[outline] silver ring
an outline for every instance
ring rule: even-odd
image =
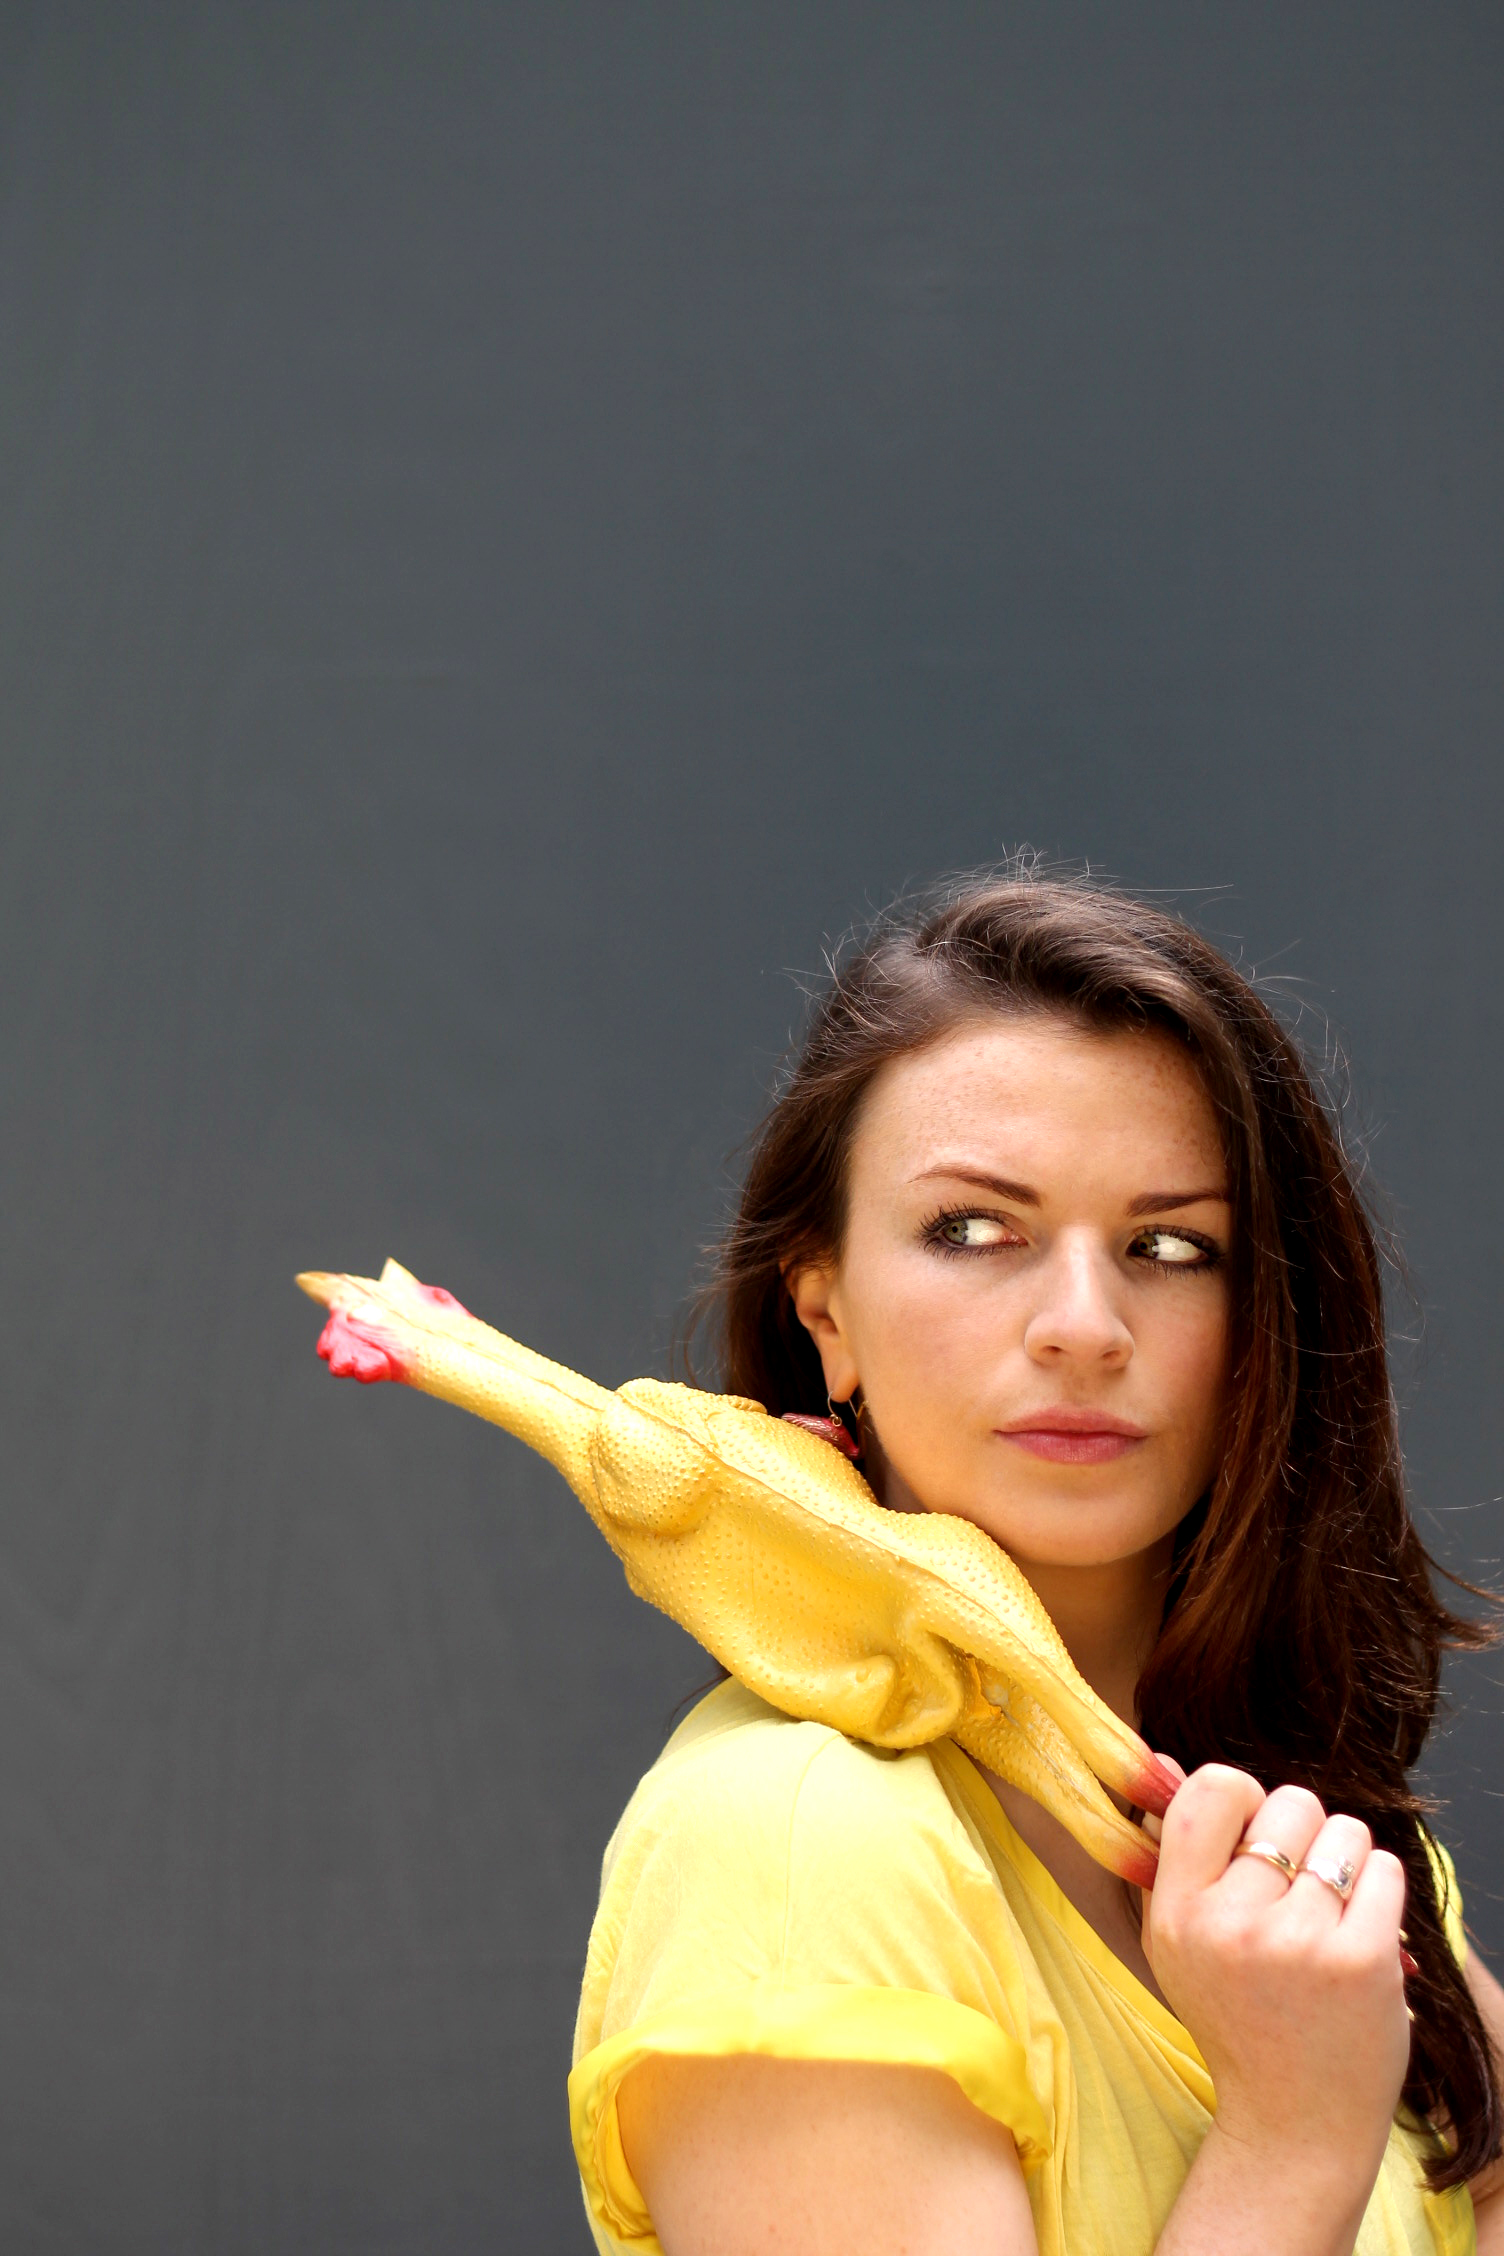
[[[1252,1856],[1267,1862],[1280,1872],[1288,1883],[1292,1883],[1299,1869],[1292,1859],[1275,1844],[1258,1840],[1240,1842],[1233,1851],[1233,1857]]]
[[[1334,1893],[1345,1906],[1350,1898],[1355,1884],[1357,1867],[1351,1860],[1320,1859],[1303,1861],[1298,1870],[1315,1878]]]

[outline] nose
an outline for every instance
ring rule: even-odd
[[[1067,1361],[1118,1369],[1127,1364],[1134,1351],[1134,1338],[1119,1308],[1117,1289],[1119,1278],[1109,1255],[1083,1235],[1064,1233],[1035,1273],[1039,1287],[1038,1299],[1025,1328],[1024,1347],[1033,1360],[1047,1365]]]

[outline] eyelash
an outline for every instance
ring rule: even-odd
[[[935,1251],[948,1258],[972,1258],[1002,1250],[999,1246],[967,1246],[958,1244],[944,1237],[942,1233],[949,1225],[970,1220],[988,1220],[1006,1224],[1003,1217],[972,1208],[943,1209],[923,1225],[921,1236]]]
[[[948,1225],[973,1219],[999,1222],[1008,1227],[1004,1217],[973,1208],[943,1209],[923,1225],[921,1236],[927,1245],[946,1258],[976,1258],[1007,1249],[998,1244],[970,1247],[953,1242],[942,1235]],[[1221,1264],[1223,1255],[1216,1243],[1202,1233],[1184,1228],[1168,1229],[1163,1226],[1154,1226],[1138,1233],[1138,1237],[1173,1236],[1199,1249],[1206,1258],[1197,1263],[1175,1263],[1152,1257],[1142,1260],[1141,1265],[1163,1275],[1205,1275]]]
[[[1207,1257],[1199,1263],[1173,1263],[1150,1257],[1145,1265],[1162,1274],[1205,1274],[1220,1265],[1222,1258],[1221,1250],[1214,1241],[1199,1232],[1181,1228],[1171,1231],[1158,1228],[1140,1234],[1174,1236],[1199,1249]]]

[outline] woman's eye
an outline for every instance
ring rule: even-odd
[[[1153,1229],[1142,1233],[1133,1242],[1129,1250],[1159,1266],[1192,1268],[1207,1266],[1215,1257],[1215,1249],[1203,1240],[1165,1229]]]
[[[972,1249],[1007,1243],[1022,1243],[1017,1233],[1007,1223],[996,1217],[972,1214],[945,1217],[933,1232],[937,1239],[949,1246]]]

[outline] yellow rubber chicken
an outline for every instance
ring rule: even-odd
[[[1035,1592],[1005,1553],[975,1525],[954,1515],[889,1513],[837,1447],[747,1399],[639,1378],[612,1392],[516,1344],[389,1260],[379,1280],[309,1271],[297,1283],[331,1312],[318,1347],[336,1375],[401,1381],[501,1425],[556,1465],[624,1564],[630,1588],[676,1620],[739,1680],[778,1709],[884,1748],[909,1748],[949,1735],[977,1760],[1051,1810],[1101,1864],[1143,1887],[1152,1884],[1157,1853],[1148,1836],[1117,1809],[1105,1787],[1140,1809],[1162,1814],[1176,1786],[1172,1776],[1081,1678]]]

